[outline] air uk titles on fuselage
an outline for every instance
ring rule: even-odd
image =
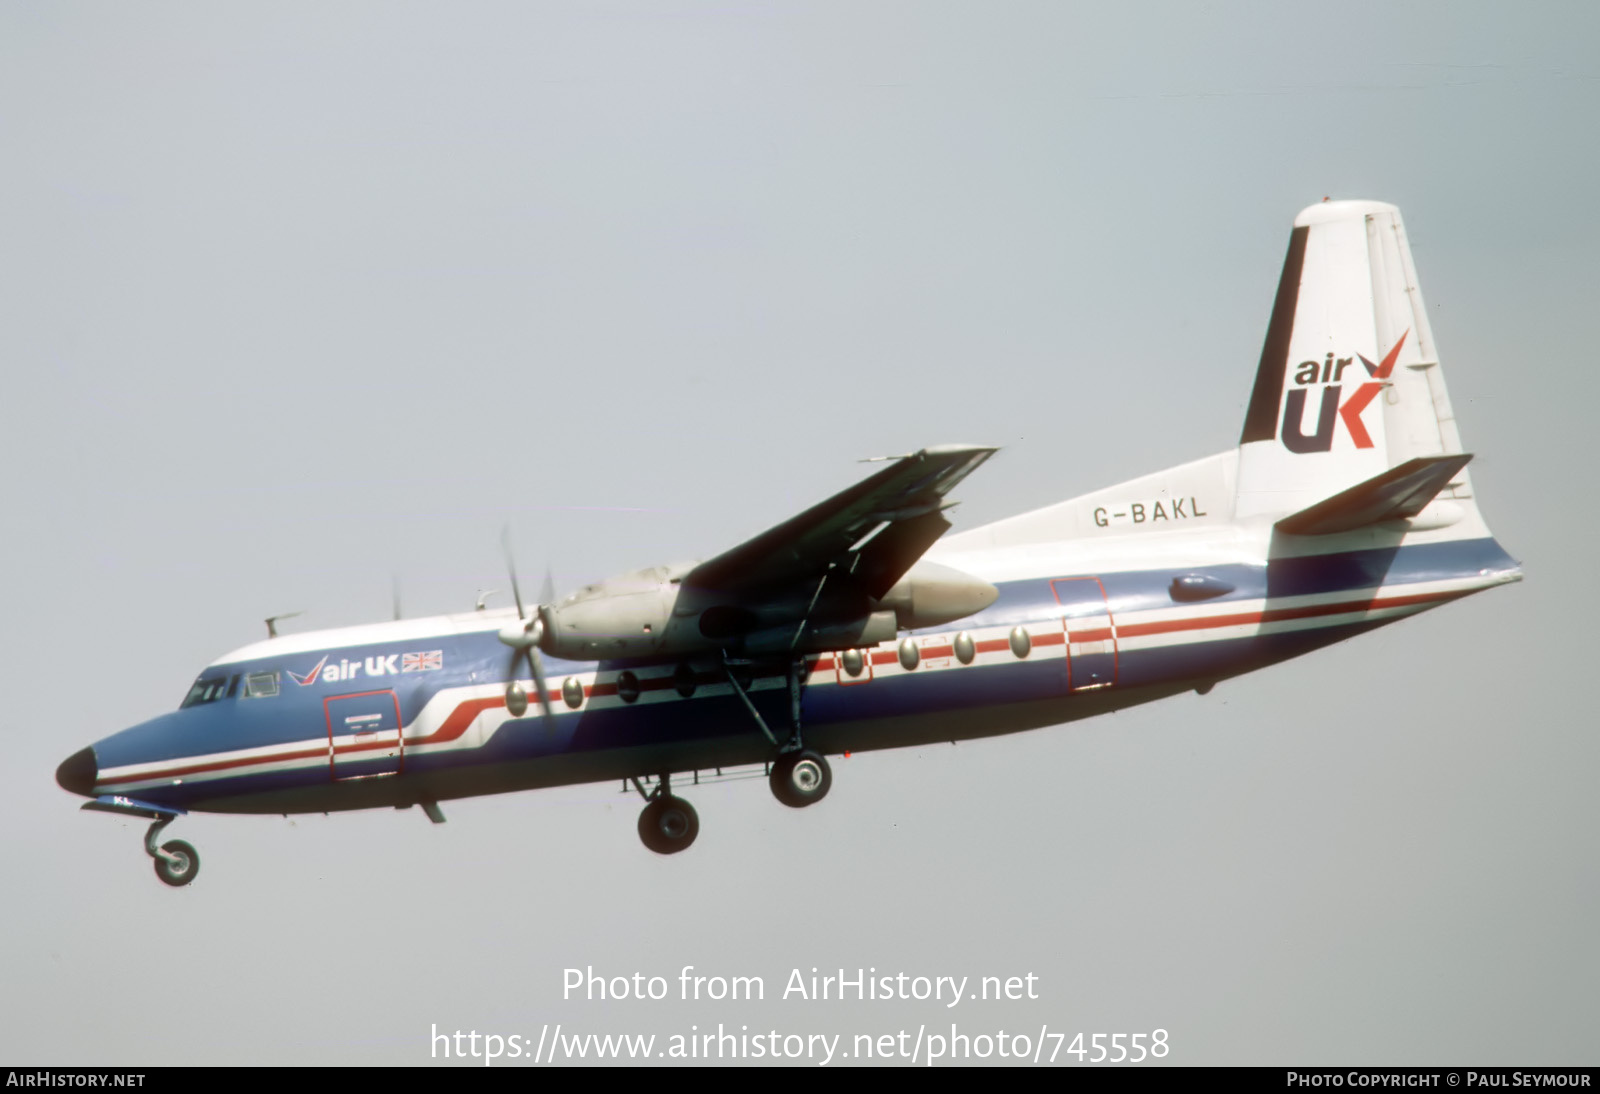
[[[290,670],[289,675],[300,686],[309,686],[319,681],[332,682],[351,680],[364,674],[369,677],[377,677],[437,670],[443,668],[443,654],[441,650],[368,656],[363,659],[341,659],[336,663],[329,663],[330,655],[325,655],[308,673],[301,675]]]

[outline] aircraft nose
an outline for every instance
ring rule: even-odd
[[[98,763],[92,747],[86,747],[75,753],[59,765],[56,774],[57,783],[64,789],[72,793],[87,797],[94,797],[93,788],[98,776]]]

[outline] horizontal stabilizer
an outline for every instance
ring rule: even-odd
[[[1298,535],[1319,535],[1348,531],[1381,522],[1415,517],[1472,458],[1470,453],[1415,458],[1276,522],[1277,530]]]

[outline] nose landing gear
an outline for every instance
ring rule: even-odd
[[[200,859],[194,847],[186,841],[175,840],[159,843],[160,835],[170,823],[187,812],[182,808],[145,802],[118,795],[104,795],[83,804],[83,810],[138,817],[152,821],[144,839],[144,849],[152,859],[156,875],[165,884],[176,887],[189,885],[199,873]]]
[[[185,841],[172,839],[160,847],[161,854],[154,857],[154,868],[158,879],[171,886],[180,887],[189,884],[197,876],[199,868],[199,858],[193,846]]]
[[[148,830],[145,839],[145,850],[152,858],[156,876],[167,885],[181,887],[191,883],[198,874],[200,863],[199,856],[192,845],[182,840],[171,840],[158,846],[156,842],[164,829],[176,817],[167,816],[154,821]]]

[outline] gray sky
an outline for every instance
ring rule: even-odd
[[[431,1030],[689,1033],[689,1026],[873,1035],[911,1029],[1169,1032],[1173,1061],[1189,1063],[1594,1063],[1599,911],[1591,632],[1571,619],[1595,598],[1592,411],[1599,391],[1582,332],[1596,295],[1597,17],[1589,4],[1421,4],[28,4],[0,4],[0,441],[12,836],[0,851],[0,1060],[15,1063],[426,1063]],[[1236,440],[1293,214],[1325,195],[1392,200],[1403,210],[1484,512],[1529,579],[1261,674],[1068,729],[840,760],[826,804],[787,811],[756,781],[695,790],[703,831],[691,853],[662,860],[638,846],[635,801],[608,784],[453,803],[441,828],[409,810],[298,819],[191,816],[170,831],[197,844],[205,869],[188,891],[154,880],[137,823],[79,812],[51,775],[68,752],[175,705],[201,664],[261,635],[264,615],[303,608],[305,629],[385,618],[395,573],[411,615],[463,609],[501,577],[497,530],[509,519],[528,573],[551,564],[562,587],[629,567],[716,552],[856,479],[856,458],[955,440],[1006,446],[960,490],[962,528],[1226,448]],[[790,968],[1037,977],[1039,1000],[999,1005],[779,1001]],[[563,968],[676,976],[680,967],[767,978],[761,1004],[562,1001]]]

